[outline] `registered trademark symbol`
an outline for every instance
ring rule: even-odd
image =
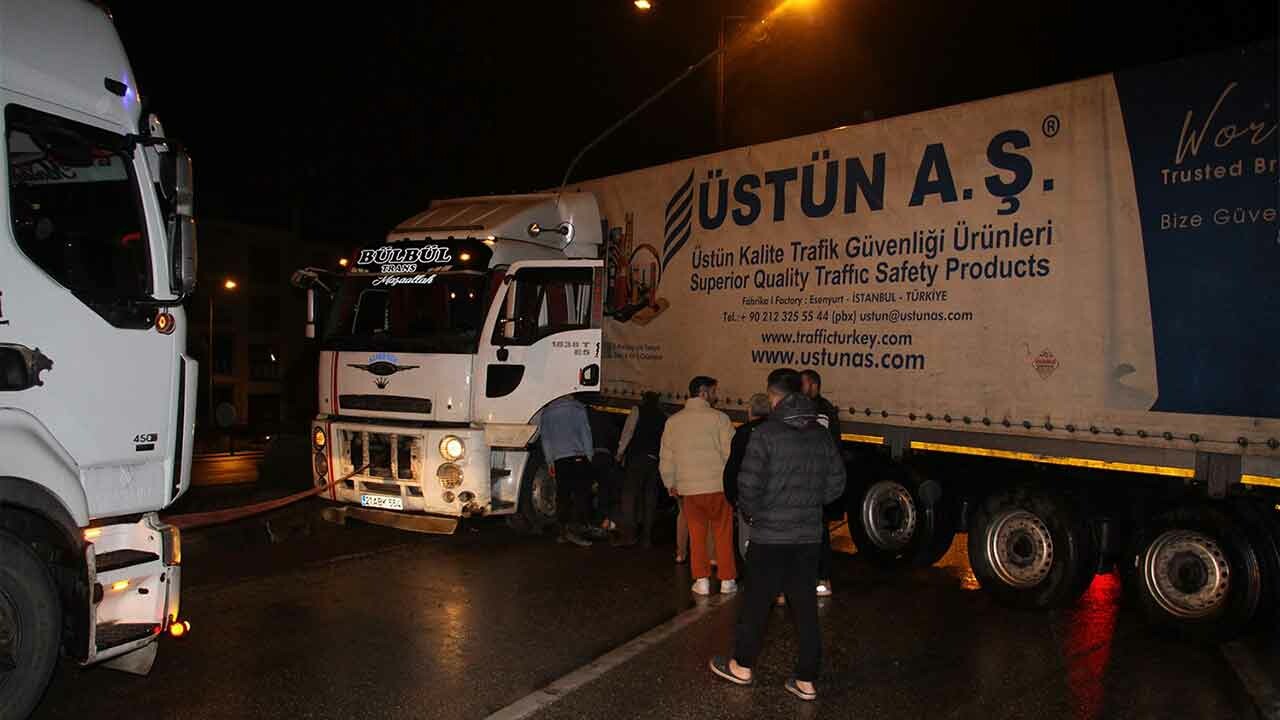
[[[1058,116],[1054,114],[1047,115],[1042,123],[1042,131],[1045,137],[1051,138],[1057,135],[1061,128],[1061,122]]]

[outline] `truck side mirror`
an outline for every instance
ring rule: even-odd
[[[175,149],[168,153],[172,169],[172,187],[174,206],[174,213],[170,223],[170,240],[172,267],[171,289],[176,293],[186,295],[194,290],[196,282],[197,260],[197,237],[194,216],[194,184],[191,158],[184,149]]]
[[[314,339],[316,335],[316,298],[314,286],[306,288],[306,314],[305,337],[309,339]]]
[[[181,216],[194,217],[194,180],[191,156],[184,149],[178,149],[174,154],[174,190],[175,212]]]
[[[189,294],[195,289],[197,266],[197,237],[194,217],[178,214],[173,220],[172,227],[172,288],[174,292],[184,295]]]

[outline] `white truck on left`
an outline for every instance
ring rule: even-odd
[[[195,239],[189,158],[144,111],[137,83],[108,12],[82,0],[0,0],[0,107],[7,158],[7,192],[0,193],[0,720],[27,717],[42,696],[61,652],[84,664],[101,663],[139,674],[150,670],[159,636],[179,621],[180,547],[178,530],[160,523],[156,512],[174,502],[189,486],[198,366],[186,355],[186,321],[181,304],[195,286]]]

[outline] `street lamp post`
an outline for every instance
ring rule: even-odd
[[[209,295],[208,320],[208,331],[209,335],[208,348],[208,388],[207,401],[211,425],[216,424],[216,409],[214,403],[214,377],[215,373],[214,362],[214,339],[215,335],[214,316],[214,301],[215,291],[211,289]],[[222,285],[225,290],[232,291],[238,287],[238,283],[233,279],[227,278]]]
[[[729,22],[742,21],[748,20],[748,17],[740,15],[722,15],[719,21],[716,90],[716,136],[717,150],[725,148],[726,87],[727,45],[727,26]]]
[[[676,86],[714,59],[720,59],[717,87],[717,142],[723,146],[724,70],[724,57],[728,52],[726,20],[744,19],[740,16],[722,16],[717,47],[690,66],[585,145],[571,160],[562,178],[558,192],[563,192],[580,160],[592,149]],[[812,5],[816,0],[780,0],[778,5],[759,21],[761,28],[760,36],[763,37],[763,27],[788,10]],[[653,8],[651,0],[635,0],[634,5],[639,11],[646,12]]]

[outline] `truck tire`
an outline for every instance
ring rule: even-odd
[[[850,532],[860,555],[879,567],[925,567],[936,563],[949,549],[954,538],[957,523],[954,503],[943,497],[941,486],[909,470],[895,479],[879,479],[864,485],[856,485],[851,488],[848,512]]]
[[[1238,635],[1253,619],[1261,603],[1263,586],[1261,567],[1254,547],[1245,529],[1222,509],[1205,505],[1196,505],[1177,509],[1157,517],[1147,525],[1138,541],[1134,563],[1139,602],[1146,615],[1154,624],[1171,629],[1197,641],[1218,642]]]
[[[1280,615],[1280,525],[1270,520],[1269,513],[1256,503],[1244,498],[1239,498],[1231,505],[1231,514],[1245,533],[1257,556],[1260,571],[1261,589],[1259,604],[1252,623],[1260,630],[1273,629]]]
[[[1093,529],[1067,498],[1039,490],[1020,488],[994,494],[985,499],[972,515],[969,529],[968,550],[971,568],[982,587],[1002,603],[1013,607],[1035,609],[1058,607],[1071,604],[1089,587],[1098,566],[1098,551]]]
[[[59,597],[48,569],[25,543],[8,533],[0,532],[0,720],[19,720],[28,716],[43,695],[53,673],[59,652],[61,633],[61,610]]]
[[[519,533],[529,535],[539,535],[556,523],[556,479],[551,477],[546,464],[540,452],[534,452],[527,463],[521,484],[517,511],[509,517],[508,524]]]

